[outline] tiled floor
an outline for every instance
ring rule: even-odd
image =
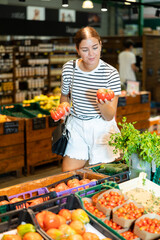
[[[5,174],[0,175],[0,189],[11,186],[21,183],[34,180],[39,179],[61,173],[61,167],[60,165],[59,167],[57,162],[53,162],[48,164],[35,167],[35,171],[34,174],[27,176],[22,175],[21,177],[17,178],[16,173],[17,172],[13,172]]]

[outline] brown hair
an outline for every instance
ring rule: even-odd
[[[99,42],[100,44],[101,40],[101,39],[99,35],[95,29],[91,27],[87,26],[87,27],[82,28],[79,30],[78,31],[75,36],[75,38],[74,38],[77,49],[79,49],[79,46],[82,40],[86,39],[90,37],[92,37],[96,38]]]

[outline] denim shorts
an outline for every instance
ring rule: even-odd
[[[89,120],[81,120],[72,116],[71,115],[68,119],[67,124],[67,128],[69,131],[69,135],[70,135],[69,139],[64,156],[69,156],[70,158],[74,158],[78,160],[89,160],[89,164],[105,163],[112,162],[117,158],[119,157],[119,153],[115,154],[113,152],[113,147],[109,146],[108,142],[110,138],[111,133],[119,132],[115,119],[111,120],[112,121],[107,121],[102,118],[96,118]]]

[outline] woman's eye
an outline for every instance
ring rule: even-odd
[[[92,48],[95,50],[99,48],[97,47]]]
[[[83,50],[83,52],[87,52],[89,50]]]

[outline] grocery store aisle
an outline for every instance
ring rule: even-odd
[[[17,172],[12,172],[5,174],[0,175],[0,189],[11,186],[25,182],[39,179],[61,173],[61,164],[58,165],[58,162],[53,162],[51,163],[35,167],[35,170],[34,174],[26,176],[22,175],[21,177],[17,178],[16,173]]]

